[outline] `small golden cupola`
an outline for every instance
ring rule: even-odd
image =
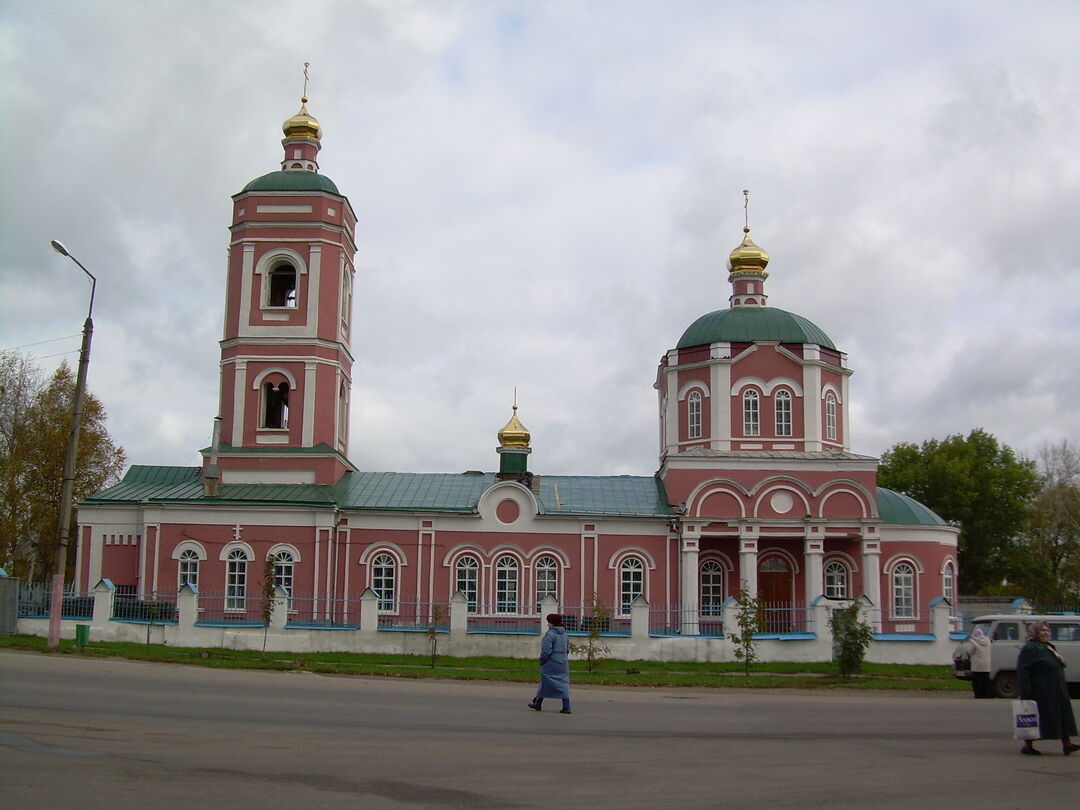
[[[731,307],[746,306],[766,306],[767,296],[764,292],[764,283],[769,274],[765,269],[769,262],[769,255],[750,238],[750,229],[748,223],[748,190],[744,190],[746,217],[744,224],[744,236],[742,241],[728,256],[729,281],[732,285],[732,294],[729,299]]]
[[[500,457],[500,468],[496,478],[500,480],[517,480],[529,486],[532,478],[528,470],[528,456],[532,451],[529,445],[531,437],[529,432],[517,417],[517,405],[515,400],[512,417],[498,433],[499,446],[496,450]]]
[[[304,63],[304,88],[299,112],[284,121],[282,128],[284,135],[282,142],[285,154],[281,165],[283,171],[301,171],[318,172],[317,156],[321,148],[322,129],[319,121],[309,113],[306,106],[308,101],[307,92],[309,63]]]

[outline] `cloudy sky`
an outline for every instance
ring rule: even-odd
[[[497,468],[495,433],[507,421],[516,385],[521,419],[533,434],[532,470],[549,474],[651,474],[657,465],[656,363],[697,316],[727,306],[726,255],[741,240],[743,188],[750,188],[752,237],[770,253],[769,303],[809,317],[848,355],[852,378],[853,451],[877,455],[893,444],[985,428],[1021,452],[1033,453],[1042,442],[1080,438],[1080,4],[1073,2],[693,2],[680,0],[343,2],[199,2],[4,0],[0,5],[0,99],[6,118],[0,162],[0,348],[29,352],[47,372],[64,358],[75,363],[89,289],[79,269],[48,247],[57,238],[98,277],[90,387],[107,405],[111,432],[136,464],[197,464],[217,410],[217,367],[231,194],[280,163],[281,122],[297,110],[304,62],[310,62],[309,109],[324,125],[321,169],[346,193],[359,217],[351,459],[362,470],[447,471]]]

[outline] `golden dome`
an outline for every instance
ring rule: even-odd
[[[285,121],[282,128],[286,138],[304,138],[317,141],[321,139],[322,131],[318,120],[309,114],[306,107],[307,98],[303,97],[299,112]]]
[[[498,439],[502,447],[528,448],[531,437],[530,434],[517,417],[517,404],[513,406],[513,414],[509,421],[498,433]]]
[[[744,227],[744,237],[740,245],[729,253],[728,265],[730,273],[751,273],[766,276],[765,268],[769,261],[769,255],[752,241],[749,235],[750,227]]]

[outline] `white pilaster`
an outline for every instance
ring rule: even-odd
[[[880,621],[884,607],[881,600],[880,575],[880,543],[877,539],[871,540],[864,538],[862,542],[862,570],[864,595],[871,601],[874,610],[872,623],[876,631],[881,629]]]
[[[818,365],[804,365],[803,370],[803,386],[804,390],[803,405],[804,410],[803,425],[805,440],[805,450],[810,451],[820,451],[822,447],[822,411],[821,388],[821,371]]]
[[[234,384],[231,446],[240,448],[243,444],[244,416],[247,387],[247,360],[235,360],[234,365]]]
[[[312,244],[310,247],[308,267],[307,312],[307,329],[311,335],[317,335],[319,331],[319,302],[321,259],[322,246],[318,244]],[[338,318],[336,310],[333,317]]]
[[[748,594],[752,598],[756,598],[758,593],[758,565],[757,561],[758,553],[758,542],[754,527],[743,527],[740,532],[739,547],[740,566],[739,575],[740,585]]]
[[[699,563],[699,542],[697,538],[682,537],[680,543],[680,577],[681,593],[680,616],[681,634],[686,635],[697,635],[699,631],[699,603],[698,599]]]
[[[305,448],[313,445],[315,418],[316,386],[316,375],[317,363],[313,361],[305,361],[304,395],[304,413],[301,444]],[[335,398],[335,414],[336,412],[336,396]]]
[[[822,540],[808,538],[804,542],[805,588],[805,601],[808,606],[824,593],[823,570],[823,560],[824,552]]]

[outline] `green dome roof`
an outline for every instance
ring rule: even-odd
[[[677,345],[681,349],[721,342],[779,341],[785,343],[812,343],[832,349],[836,348],[827,334],[812,322],[798,315],[773,307],[739,306],[709,313],[699,318],[684,332]]]
[[[253,180],[244,187],[243,191],[322,191],[336,194],[340,193],[334,182],[326,176],[310,171],[291,170],[271,172]]]
[[[927,526],[945,526],[950,525],[929,508],[909,496],[878,486],[876,499],[879,514],[885,524]]]

